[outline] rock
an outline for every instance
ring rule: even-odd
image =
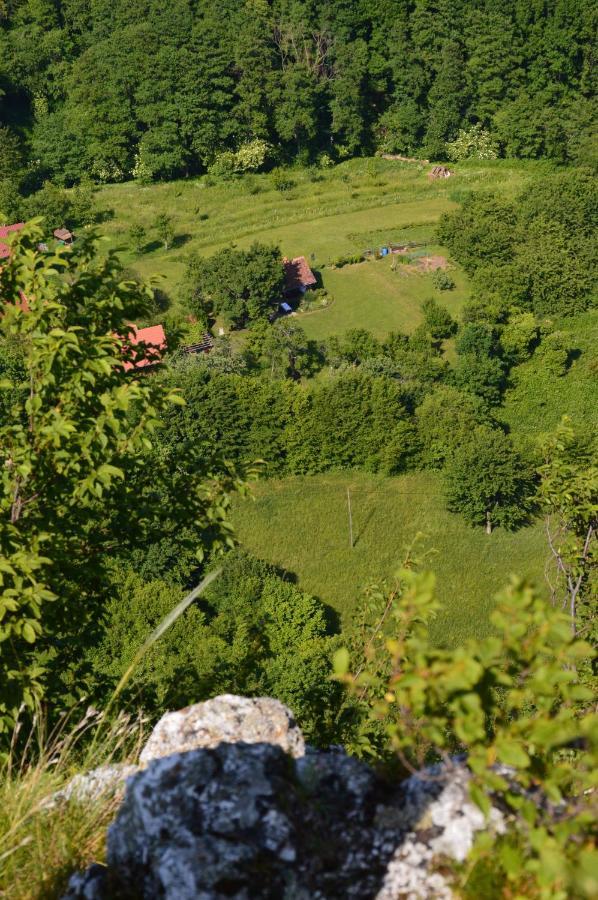
[[[389,786],[369,766],[337,749],[324,751],[306,747],[289,711],[278,702],[224,696],[162,719],[143,752],[157,755],[127,781],[126,796],[108,833],[106,868],[95,866],[71,879],[65,900],[115,900],[120,897],[159,898],[166,900],[342,900],[447,900],[452,896],[449,883],[436,868],[448,859],[463,861],[469,852],[476,832],[488,825],[468,795],[468,773],[463,761],[430,768],[397,786]],[[208,746],[165,755],[170,746],[187,747],[200,740]],[[503,829],[501,814],[493,810],[490,824],[498,831]]]
[[[191,706],[182,710],[165,714],[155,727],[140,755],[140,763],[145,764],[154,759],[191,750],[214,747],[223,742],[229,743],[244,742],[249,744],[261,742],[277,745],[294,757],[301,757],[305,751],[304,739],[291,711],[279,701],[269,698],[248,698],[231,695],[221,695],[211,700]]]
[[[113,764],[101,766],[88,772],[75,775],[65,787],[51,795],[44,803],[44,808],[52,808],[58,804],[68,802],[72,800],[79,802],[93,801],[103,795],[110,794],[124,796],[126,778],[138,771],[138,766],[124,764]]]
[[[449,886],[441,874],[433,872],[434,861],[444,857],[459,862],[464,861],[472,848],[476,832],[488,826],[480,809],[470,800],[468,789],[469,774],[462,762],[451,769],[443,766],[432,766],[420,774],[411,777],[401,787],[401,801],[399,805],[405,820],[413,823],[412,830],[405,834],[388,865],[382,888],[377,896],[377,900],[394,900],[399,897],[447,900],[453,896]],[[501,813],[492,807],[489,825],[497,833],[504,832],[504,821]]]

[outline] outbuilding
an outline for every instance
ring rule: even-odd
[[[74,235],[68,230],[64,228],[59,228],[53,231],[54,237],[61,243],[67,245],[72,244],[74,239]]]
[[[285,278],[284,296],[291,296],[298,293],[304,294],[308,289],[316,286],[317,280],[308,263],[304,256],[300,256],[292,259],[284,258],[283,263]]]

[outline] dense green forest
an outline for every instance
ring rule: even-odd
[[[336,159],[377,151],[443,158],[461,130],[483,129],[487,154],[585,162],[592,153],[592,124],[595,82],[596,8],[592,0],[305,0],[225,0],[218,4],[179,0],[166,4],[145,0],[133,4],[119,0],[5,0],[0,7],[0,149],[3,160],[2,179],[18,179],[27,193],[49,179],[69,186],[88,176],[100,182],[132,178],[167,179],[203,171],[209,166],[234,167],[238,149],[250,146],[240,165],[252,166],[252,152],[272,165],[293,160]]]

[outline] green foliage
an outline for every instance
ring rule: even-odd
[[[154,458],[150,473],[146,467],[161,415],[181,398],[159,379],[130,377],[123,363],[147,358],[149,350],[141,344],[134,351],[126,342],[130,320],[144,314],[152,291],[124,280],[114,255],[96,257],[94,244],[80,238],[72,250],[58,250],[53,256],[36,250],[43,233],[33,224],[17,234],[9,261],[0,272],[0,290],[6,302],[0,326],[4,340],[18,349],[18,364],[4,367],[1,389],[12,405],[9,414],[0,420],[2,486],[0,497],[1,594],[0,663],[2,690],[0,697],[0,730],[6,735],[22,702],[30,711],[44,690],[56,705],[72,702],[85,687],[76,673],[81,661],[81,635],[91,636],[96,628],[110,557],[167,530],[169,516],[180,525],[193,523],[195,547],[227,536],[226,493],[235,483],[228,475],[208,481],[204,462],[192,473],[179,473],[186,483],[184,497],[161,459]]]
[[[514,252],[514,245],[517,241],[517,214],[514,205],[491,195],[479,194],[469,194],[458,211],[443,216],[438,227],[438,240],[449,247],[450,251],[467,272],[471,274],[479,267],[485,264],[503,263],[511,260]]]
[[[434,274],[432,280],[434,287],[441,291],[452,290],[455,288],[455,282],[451,276],[445,271],[439,268]]]
[[[517,313],[510,316],[509,322],[502,330],[500,336],[500,343],[503,354],[510,364],[521,363],[531,355],[539,339],[539,328],[534,315],[530,313]]]
[[[282,193],[292,190],[296,185],[296,183],[287,171],[283,169],[276,169],[272,175],[272,184],[276,190]]]
[[[155,220],[154,226],[159,238],[163,243],[165,250],[168,250],[174,239],[175,232],[172,217],[171,217],[164,213],[160,213]]]
[[[446,145],[446,151],[449,159],[456,161],[467,159],[476,159],[485,160],[494,159],[498,156],[497,147],[490,133],[482,127],[481,123],[477,123],[468,129],[460,129],[456,139]]]
[[[428,298],[422,305],[422,311],[424,319],[424,325],[427,329],[434,340],[440,341],[448,338],[455,334],[457,330],[457,324],[452,317],[446,308],[439,305],[433,298]]]
[[[572,350],[574,349],[569,335],[562,331],[552,331],[544,336],[536,353],[548,373],[557,376],[562,376],[566,374]]]
[[[225,178],[234,175],[248,172],[257,171],[264,166],[270,149],[266,141],[257,138],[240,146],[236,152],[224,151],[217,155],[209,168],[210,174]]]
[[[323,353],[314,341],[308,340],[303,329],[287,316],[276,320],[271,327],[268,323],[257,322],[252,330],[251,339],[247,349],[252,358],[262,365],[263,369],[269,372],[271,377],[289,377],[295,379],[312,376],[323,366]]]
[[[509,439],[502,431],[481,425],[471,432],[468,440],[455,449],[445,466],[446,498],[449,509],[460,512],[471,525],[485,525],[489,534],[494,524],[509,528],[517,527],[527,520],[530,510],[530,497],[533,487],[533,481],[529,465],[514,449]]]
[[[365,750],[387,745],[409,769],[436,758],[444,759],[465,752],[472,799],[487,815],[493,802],[507,813],[508,833],[503,839],[481,837],[476,851],[482,860],[492,851],[494,865],[513,893],[546,898],[591,897],[596,889],[589,862],[592,852],[591,831],[595,818],[592,806],[598,754],[598,732],[591,691],[578,682],[577,667],[593,655],[590,645],[572,636],[567,617],[547,604],[527,585],[516,581],[500,595],[491,619],[496,633],[481,641],[470,641],[450,651],[434,648],[429,639],[429,624],[438,610],[433,577],[405,568],[392,586],[373,587],[368,594],[378,605],[378,619],[357,636],[353,659],[345,649],[335,656],[336,676],[347,683],[361,708],[370,707],[372,724],[363,726],[356,742]]]
[[[542,447],[543,463],[539,468],[540,483],[538,495],[546,514],[546,527],[553,564],[552,595],[553,602],[568,612],[573,631],[597,643],[598,635],[595,618],[596,589],[598,585],[597,572],[598,492],[598,443],[595,435],[576,434],[566,417],[557,430],[545,440]]]
[[[265,145],[275,148],[279,162],[360,154],[375,147],[384,152],[445,155],[447,141],[458,155],[492,158],[494,136],[506,156],[549,157],[562,162],[591,159],[595,110],[592,93],[593,4],[588,0],[579,0],[574,9],[555,3],[529,14],[519,4],[465,4],[460,0],[445,0],[440,11],[426,2],[408,5],[385,1],[366,8],[355,0],[342,4],[291,4],[275,0],[267,7],[231,2],[207,8],[175,2],[167,10],[155,0],[148,0],[137,18],[122,0],[116,0],[109,14],[103,2],[84,10],[72,2],[63,9],[20,4],[5,15],[0,41],[6,113],[1,158],[14,160],[21,173],[25,148],[32,178],[49,178],[69,186],[88,173],[103,183],[134,177],[142,181],[180,177],[202,171],[216,159],[232,170],[262,165]],[[20,133],[26,132],[32,144],[24,148]]]
[[[253,696],[274,696],[290,706],[309,739],[324,744],[335,736],[331,733],[339,700],[339,689],[329,678],[333,639],[328,636],[323,604],[302,592],[271,567],[239,552],[227,558],[222,573],[199,603],[193,604],[145,654],[126,689],[152,717],[225,692]],[[94,670],[102,693],[118,682],[148,634],[183,597],[180,589],[161,581],[146,581],[130,571],[118,574],[117,592],[106,608],[104,633],[98,647],[91,653]]]
[[[459,210],[443,216],[438,229],[439,237],[468,272],[474,275],[475,292],[483,302],[488,296],[495,297],[504,308],[514,304],[523,309],[530,309],[539,315],[571,315],[582,311],[594,303],[595,265],[591,236],[596,228],[597,193],[594,181],[586,170],[573,170],[563,174],[549,175],[518,197],[515,205],[489,197],[470,195]]]
[[[439,385],[426,396],[421,404],[416,410],[416,422],[421,450],[421,459],[424,465],[433,468],[441,468],[446,461],[451,458],[456,450],[471,439],[471,435],[476,426],[487,423],[487,415],[483,401],[472,393],[461,391],[450,385]]]
[[[45,227],[50,233],[59,228],[74,228],[78,226],[92,224],[96,215],[93,192],[89,184],[83,183],[75,189],[68,191],[47,181],[41,189],[27,198],[22,204],[27,218],[43,217]]]
[[[199,317],[210,316],[222,316],[230,325],[241,326],[265,317],[281,299],[284,280],[284,271],[278,246],[260,244],[256,242],[247,251],[225,249],[206,259],[198,256],[191,257],[188,263],[185,282],[191,308]]]
[[[134,248],[137,253],[140,253],[146,242],[146,231],[143,225],[136,223],[130,227],[129,235]]]

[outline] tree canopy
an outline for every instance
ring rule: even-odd
[[[508,156],[550,157],[560,161],[592,161],[593,88],[594,4],[589,0],[529,4],[528,0],[439,0],[379,0],[365,5],[358,0],[221,2],[218,6],[175,0],[167,5],[149,0],[137,4],[59,0],[51,4],[12,0],[0,20],[0,143],[4,165],[27,170],[27,181],[49,179],[70,185],[89,175],[98,181],[167,179],[205,170],[219,159],[232,171],[255,158],[256,140],[272,148],[270,160],[315,159],[322,151],[336,158],[371,150],[433,156],[486,154],[488,146]]]

